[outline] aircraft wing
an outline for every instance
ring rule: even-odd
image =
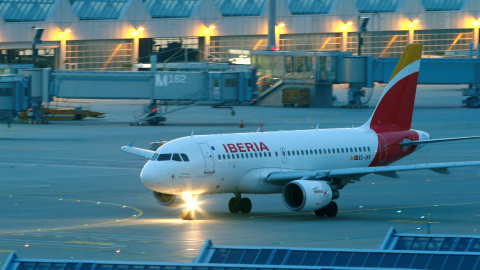
[[[134,147],[133,146],[133,142],[132,142],[126,146],[121,147],[122,151],[129,153],[146,158],[151,158],[155,151]]]
[[[449,174],[450,172],[448,168],[456,167],[475,166],[480,166],[480,161],[471,161],[467,162],[436,163],[426,164],[400,165],[393,166],[371,167],[348,168],[327,170],[311,171],[301,171],[279,172],[273,172],[268,175],[267,181],[274,184],[283,185],[294,180],[301,179],[316,180],[338,178],[348,178],[358,180],[360,176],[373,173],[379,175],[393,178],[397,178],[400,176],[396,173],[400,171],[423,170],[428,169],[441,174]]]

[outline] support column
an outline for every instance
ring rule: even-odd
[[[474,27],[473,38],[472,42],[473,44],[473,49],[476,50],[478,49],[479,37],[479,27],[477,26]]]
[[[66,39],[62,38],[60,41],[58,53],[58,69],[61,70],[65,70],[66,54]]]
[[[139,53],[139,39],[140,38],[136,37],[134,39],[133,37],[132,52],[132,57],[131,61],[132,65],[136,63],[138,63]],[[138,69],[132,66],[132,71],[138,71]]]
[[[332,84],[315,84],[315,88],[313,89],[312,90],[311,94],[310,107],[317,108],[327,107],[331,107],[332,105],[333,88]]]
[[[341,52],[347,52],[348,34],[347,30],[342,32],[341,41]]]
[[[412,28],[410,28],[408,34],[408,44],[413,44],[414,42],[414,29]]]
[[[267,50],[272,50],[276,45],[276,37],[275,33],[276,19],[276,0],[269,0],[268,13],[268,43]]]

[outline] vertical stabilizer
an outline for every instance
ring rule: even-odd
[[[409,44],[405,49],[392,75],[372,116],[363,127],[368,127],[378,132],[398,131],[405,130],[410,130],[419,71],[422,50],[423,44]]]

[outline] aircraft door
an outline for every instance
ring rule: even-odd
[[[378,140],[379,161],[380,162],[385,162],[387,158],[387,144],[385,139],[382,134],[377,134]]]
[[[282,159],[282,163],[286,163],[287,162],[286,149],[283,147],[280,148],[280,152]]]
[[[200,143],[198,144],[201,150],[202,154],[204,158],[205,164],[205,168],[204,173],[206,174],[210,174],[215,172],[215,170],[214,159],[211,147],[206,143]]]

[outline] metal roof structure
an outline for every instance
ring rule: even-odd
[[[25,22],[40,21],[44,21],[48,20],[58,4],[59,0],[25,0],[21,1],[15,0],[0,0],[0,14],[6,22]]]
[[[380,248],[384,250],[415,250],[455,252],[480,252],[480,236],[450,235],[448,236],[442,235],[422,234],[424,235],[414,234],[398,233],[392,228],[387,235],[384,242]]]
[[[172,0],[168,1],[160,0],[143,0],[144,5],[149,11],[150,15],[154,18],[188,18],[193,16],[197,10],[201,3],[201,0]]]
[[[234,0],[236,1],[230,0],[214,0],[219,8],[222,15],[225,16],[261,16],[265,13],[267,6],[267,0]]]
[[[458,10],[462,10],[465,6],[467,4],[468,0],[422,0],[422,4],[427,11],[443,11]]]
[[[303,1],[293,0],[285,0],[285,1],[293,15],[312,14],[330,14],[333,10],[337,4],[338,0],[307,0]]]
[[[247,269],[251,270],[272,269],[389,269],[435,269],[480,270],[480,236],[415,234],[397,233],[393,227],[389,232],[380,248],[371,250],[365,249],[341,249],[266,247],[252,246],[248,247],[240,246],[215,246],[208,238],[198,256],[190,263],[164,263],[109,261],[51,260],[20,259],[12,252],[4,265],[3,270],[165,270],[188,270],[216,270]]]
[[[131,0],[69,0],[73,10],[76,14],[80,20],[114,20],[122,18],[131,2]]]
[[[404,0],[392,0],[388,1],[382,0],[354,0],[357,8],[358,9],[360,13],[369,13],[390,12],[396,12],[402,4]]]

